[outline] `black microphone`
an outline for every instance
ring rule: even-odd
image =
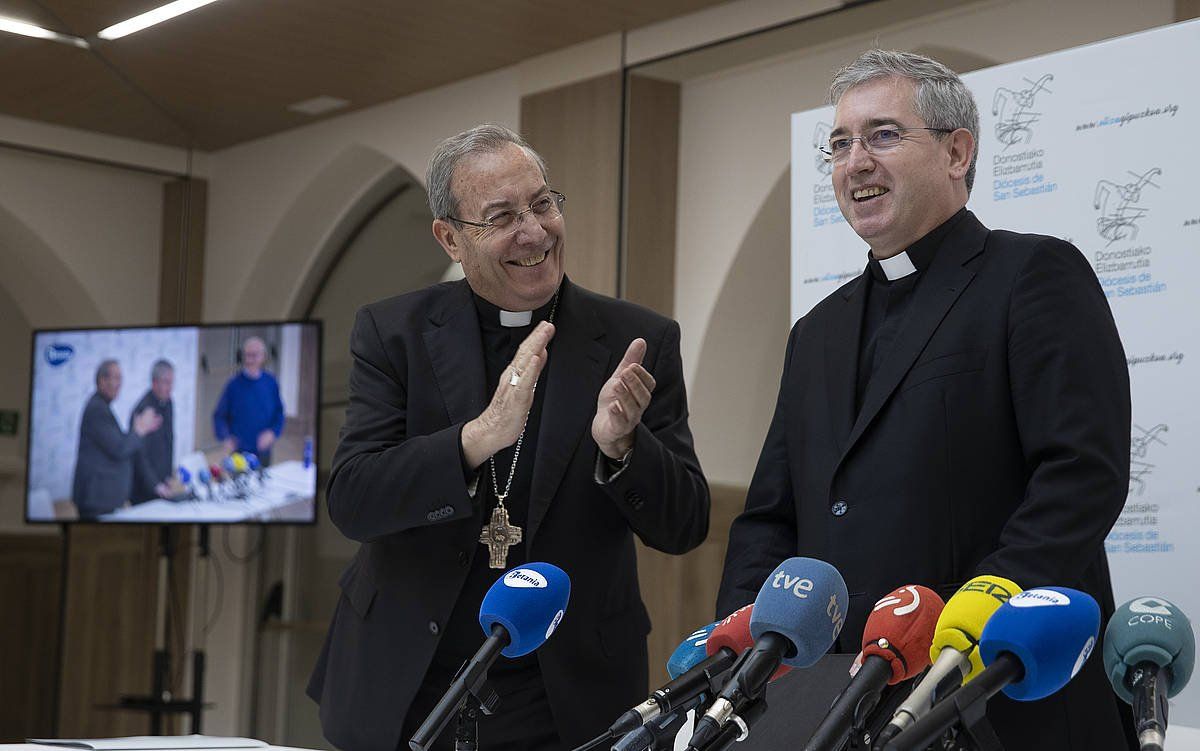
[[[858,666],[851,679],[805,746],[805,751],[835,751],[843,746],[858,722],[862,722],[878,704],[883,688],[912,678],[927,667],[935,626],[945,605],[938,594],[923,586],[911,585],[898,588],[878,601],[866,623]]]
[[[782,663],[792,667],[807,667],[813,664],[832,646],[841,628],[848,603],[846,585],[840,573],[827,562],[797,556],[784,561],[770,575],[758,593],[750,619],[750,631],[755,640],[754,646],[742,655],[731,669],[731,676],[697,725],[688,746],[688,750],[708,749],[732,719],[762,697],[768,682]]]
[[[498,700],[495,692],[486,687],[487,671],[501,654],[510,658],[523,656],[540,647],[552,634],[562,619],[569,599],[570,582],[566,573],[550,563],[532,562],[508,571],[492,585],[481,604],[479,622],[487,637],[477,652],[460,670],[449,687],[409,741],[411,751],[426,751],[443,731],[454,713],[465,707],[469,696],[475,697],[484,713],[490,715]]]

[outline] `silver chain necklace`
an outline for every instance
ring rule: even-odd
[[[508,523],[508,512],[504,504],[510,492],[530,415],[527,411],[521,432],[516,442],[512,461],[503,493],[499,492],[499,488],[494,455],[489,457],[493,493],[497,499],[497,505],[493,510],[491,521],[483,529],[480,536],[480,543],[489,546],[489,567],[495,569],[506,568],[507,548],[522,541],[522,531],[520,527]],[[553,324],[560,294],[556,291],[550,313],[547,320]],[[538,388],[535,381],[534,392]]]

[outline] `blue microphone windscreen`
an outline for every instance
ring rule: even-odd
[[[191,475],[185,467],[181,466],[178,469],[178,475],[181,483],[186,486],[191,482]]]
[[[667,670],[671,679],[675,679],[708,657],[706,646],[709,637],[719,622],[714,622],[694,631],[683,640],[670,657],[667,663]]]
[[[494,583],[485,596],[480,609],[479,622],[485,634],[490,635],[495,624],[500,624],[507,630],[511,643],[501,651],[503,655],[510,658],[522,656],[536,650],[556,629],[565,613],[570,593],[570,579],[563,570],[549,563],[531,562],[510,570]]]
[[[987,622],[980,639],[980,655],[985,665],[991,665],[1003,652],[1013,653],[1025,668],[1022,679],[1005,687],[1002,691],[1010,698],[1021,701],[1037,700],[1057,692],[1077,674],[1094,649],[1099,634],[1100,618],[1099,606],[1091,596],[1077,590],[1060,587],[1043,587],[1024,591],[1000,606]]]
[[[1138,597],[1124,604],[1117,609],[1107,625],[1104,636],[1103,657],[1106,672],[1116,693],[1127,702],[1132,703],[1134,697],[1125,682],[1127,670],[1139,663],[1148,661],[1167,669],[1168,684],[1163,690],[1170,699],[1176,696],[1188,683],[1195,663],[1195,638],[1189,618],[1174,604],[1160,597]]]
[[[848,605],[847,587],[840,573],[830,564],[813,558],[795,557],[782,562],[765,581],[755,601],[750,621],[751,636],[757,641],[766,632],[780,633],[791,642],[793,649],[783,660],[784,665],[803,668],[814,664],[833,644],[843,624]]]

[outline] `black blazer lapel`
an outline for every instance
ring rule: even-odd
[[[610,348],[602,343],[605,333],[584,297],[575,291],[569,281],[564,280],[560,314],[556,323],[556,332],[548,351],[550,368],[538,437],[538,446],[534,464],[527,524],[526,551],[532,550],[532,542],[583,436],[589,432],[600,387],[609,374],[605,372],[611,356]]]
[[[450,425],[471,420],[482,412],[487,403],[484,365],[480,329],[469,286],[464,280],[451,285],[449,290],[429,312],[430,327],[422,333],[437,385],[442,395]]]
[[[975,276],[975,272],[963,266],[982,251],[988,231],[971,213],[961,220],[963,226],[954,229],[939,248],[924,278],[920,280],[915,291],[910,316],[898,334],[891,350],[868,386],[858,415],[839,461],[839,465],[873,421],[911,367],[955,302]]]
[[[844,308],[836,311],[837,316],[825,332],[824,357],[829,416],[831,420],[831,431],[839,448],[845,447],[855,420],[855,407],[859,343],[866,298],[867,277],[865,273],[853,283],[845,285],[839,292],[845,303]]]

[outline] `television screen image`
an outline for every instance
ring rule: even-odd
[[[309,524],[316,521],[317,445],[321,331],[319,322],[272,322],[213,325],[35,331],[33,341],[25,521],[32,523],[264,523]]]

